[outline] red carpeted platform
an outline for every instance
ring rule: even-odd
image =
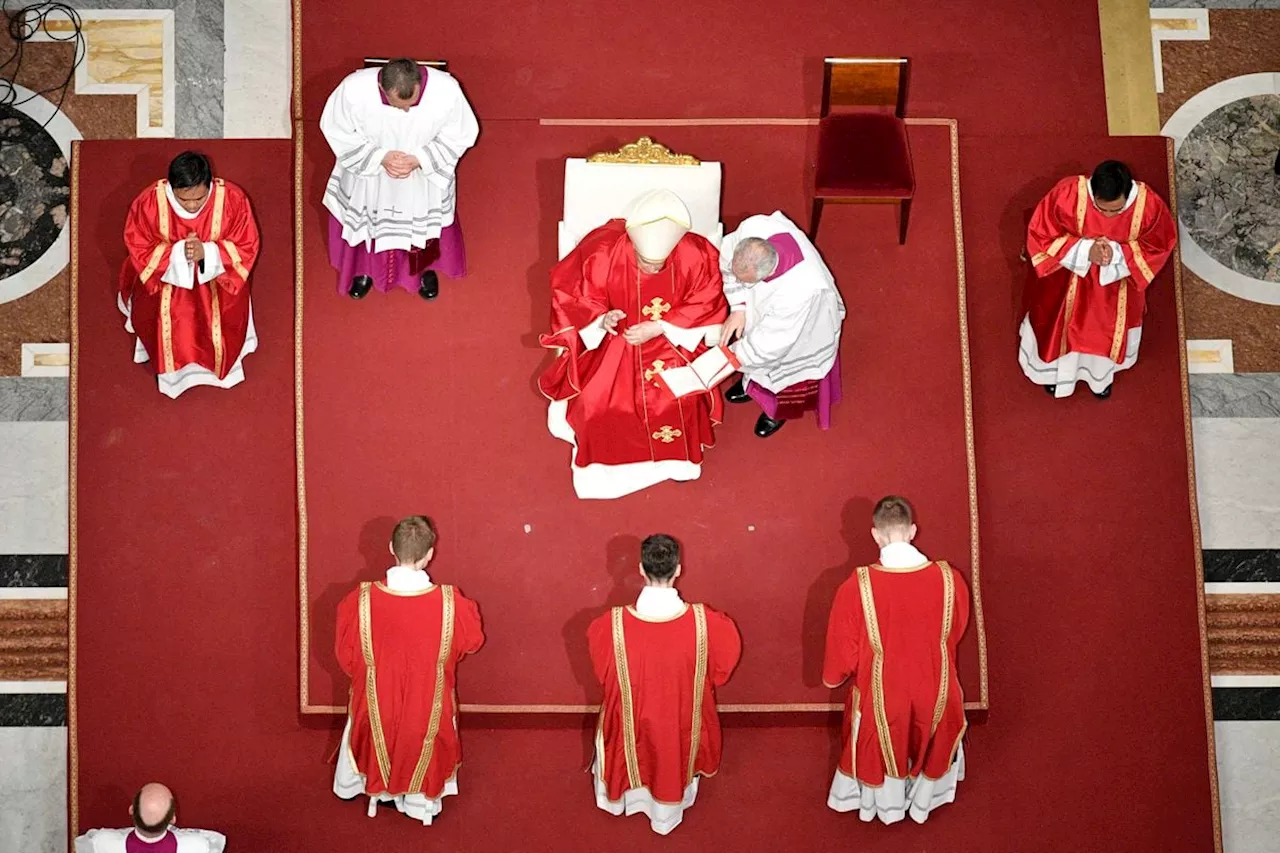
[[[877,558],[868,529],[871,506],[882,493],[906,493],[917,501],[925,550],[968,570],[976,508],[970,505],[950,137],[947,125],[911,127],[919,184],[909,248],[897,246],[893,208],[868,206],[833,209],[820,240],[848,305],[843,348],[845,398],[826,434],[809,417],[764,442],[751,433],[759,407],[731,406],[698,482],[665,485],[616,501],[580,501],[572,492],[568,446],[547,434],[545,401],[531,382],[547,361],[536,336],[546,329],[564,158],[613,149],[638,135],[631,129],[539,126],[530,122],[502,122],[491,128],[460,176],[470,269],[466,280],[442,283],[442,296],[430,305],[409,292],[355,302],[336,293],[325,250],[325,219],[310,204],[305,214],[304,378],[309,709],[344,710],[349,684],[332,655],[335,604],[360,579],[378,577],[387,567],[386,541],[395,518],[418,511],[433,515],[443,536],[432,575],[456,584],[481,603],[488,643],[463,671],[462,702],[519,708],[531,705],[582,705],[599,700],[584,642],[586,625],[607,606],[633,601],[641,585],[637,572],[639,540],[653,531],[671,532],[685,543],[684,595],[730,612],[743,632],[747,652],[722,698],[731,704],[770,705],[839,701],[822,685],[819,672],[828,605],[854,565]],[[741,128],[664,128],[660,140],[675,150],[723,163],[726,231],[748,212],[781,209],[804,222],[803,164],[812,129],[801,125],[745,134]],[[981,703],[982,667],[977,619],[961,650],[966,699]],[[320,197],[331,164],[314,124],[307,128],[308,197]]]

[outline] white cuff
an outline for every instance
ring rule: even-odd
[[[194,286],[193,270],[195,266],[186,258],[185,249],[185,241],[177,241],[173,245],[170,255],[169,265],[161,277],[161,281],[180,288],[191,290]]]
[[[1095,240],[1081,238],[1075,244],[1063,257],[1060,262],[1061,266],[1081,276],[1087,275],[1090,267],[1089,253]]]
[[[215,242],[204,242],[203,272],[197,269],[199,283],[206,284],[224,273],[225,269],[219,248]]]
[[[1120,245],[1114,241],[1107,241],[1112,251],[1112,262],[1105,266],[1100,267],[1100,284],[1105,286],[1127,277],[1130,273]]]
[[[685,328],[679,327],[665,321],[658,321],[663,333],[668,339],[672,343],[687,350],[693,350],[704,340],[710,327]]]
[[[579,336],[587,350],[593,350],[597,348],[605,338],[606,334],[603,324],[604,315],[603,314],[598,317],[592,323],[578,331]]]

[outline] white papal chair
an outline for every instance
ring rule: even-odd
[[[723,226],[720,219],[721,163],[703,162],[689,155],[676,154],[647,136],[616,151],[594,154],[588,158],[566,158],[563,216],[558,228],[558,258],[564,258],[588,232],[611,219],[623,217],[632,201],[649,190],[668,189],[680,196],[690,211],[693,231],[707,238],[718,248],[723,236]]]

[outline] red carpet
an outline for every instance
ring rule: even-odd
[[[686,544],[685,594],[727,611],[740,623],[747,650],[722,699],[737,704],[839,701],[821,685],[820,664],[828,605],[854,562],[876,559],[867,526],[874,499],[898,491],[917,498],[925,551],[968,567],[970,526],[948,128],[911,128],[921,191],[914,207],[910,249],[897,247],[893,209],[876,206],[834,209],[820,241],[846,295],[849,317],[844,331],[845,396],[826,435],[808,418],[763,443],[750,433],[759,408],[731,406],[698,482],[664,485],[615,502],[579,501],[572,492],[568,446],[547,434],[545,400],[529,386],[546,359],[535,337],[546,328],[564,151],[588,153],[618,146],[616,129],[555,127],[504,121],[488,132],[461,176],[470,273],[463,282],[443,282],[440,300],[428,306],[411,293],[355,302],[334,292],[323,236],[325,221],[311,208],[306,222],[305,391],[311,704],[345,707],[348,685],[332,654],[335,604],[361,578],[375,577],[387,567],[386,540],[395,518],[417,511],[432,514],[442,528],[441,548],[432,570],[481,602],[488,640],[463,671],[463,702],[506,705],[590,703],[599,699],[584,642],[586,624],[606,606],[635,600],[639,539],[651,532],[670,531]],[[782,127],[744,137],[739,128],[672,128],[659,138],[676,150],[724,162],[726,229],[749,211],[783,210],[803,222],[804,197],[799,172],[810,127]],[[327,152],[312,125],[307,137],[312,197],[322,194]],[[967,699],[980,699],[977,630],[967,637],[962,662]],[[511,183],[511,174],[537,175],[538,181]]]
[[[724,767],[671,838],[652,837],[641,819],[612,819],[594,810],[585,773],[587,735],[562,719],[467,717],[461,795],[430,830],[389,814],[372,821],[328,793],[336,720],[297,715],[288,148],[284,143],[205,143],[217,166],[246,187],[257,206],[267,244],[254,283],[263,348],[247,362],[248,382],[231,392],[195,391],[176,403],[162,398],[142,368],[129,365],[130,342],[111,303],[122,218],[130,197],[162,168],[179,143],[86,143],[81,150],[78,495],[77,777],[80,828],[121,823],[130,792],[149,778],[167,779],[183,797],[182,822],[227,831],[237,851],[384,850],[423,845],[458,851],[663,849],[991,851],[1203,851],[1213,848],[1191,533],[1189,529],[1173,278],[1166,272],[1153,290],[1139,366],[1121,376],[1112,399],[1051,401],[1022,379],[1015,357],[1021,215],[1059,176],[1119,156],[1161,192],[1168,192],[1161,141],[1105,139],[1095,3],[1040,7],[1005,0],[964,11],[911,2],[823,16],[821,3],[777,9],[680,6],[671,27],[652,26],[669,3],[635,14],[562,4],[433,5],[430,29],[475,101],[486,131],[464,166],[463,214],[475,259],[509,257],[527,308],[548,262],[561,159],[575,145],[574,130],[554,150],[500,118],[577,115],[800,115],[817,104],[816,63],[825,52],[908,53],[915,62],[913,113],[960,117],[984,578],[993,713],[969,735],[970,772],[957,800],[923,826],[869,827],[824,808],[835,732],[777,717],[729,720]],[[340,487],[357,495],[403,478],[404,469],[457,451],[461,438],[431,434],[431,423],[469,391],[462,370],[442,370],[390,332],[407,323],[430,352],[430,323],[482,308],[506,320],[513,307],[466,282],[424,307],[411,298],[372,300],[349,314],[363,329],[308,348],[308,377],[323,364],[383,378],[389,364],[410,366],[376,411],[355,412],[338,460],[372,442],[386,445],[386,465]],[[307,116],[314,121],[325,92],[360,55],[430,50],[417,4],[387,3],[368,15],[314,0],[303,23]],[[568,488],[567,454],[545,435],[529,446],[528,468],[448,486],[492,498],[492,529],[447,531],[441,554],[466,591],[487,603],[480,578],[500,576],[514,556],[471,567],[451,553],[465,541],[530,523],[541,536],[551,519],[503,509],[507,494]],[[845,339],[852,346],[895,319],[852,314],[857,299],[889,294],[888,284],[844,271],[848,251],[890,250],[893,228],[868,211],[831,211],[821,238],[852,308]],[[690,547],[689,590],[733,611],[765,613],[732,600],[775,576],[799,586],[851,558],[839,539],[827,539],[825,563],[778,558],[722,587],[701,587],[722,552]],[[582,561],[508,572],[505,582],[535,610],[551,577],[591,571],[603,602],[635,542],[618,540]],[[725,222],[756,210],[749,169],[768,165],[776,128],[732,130],[743,175],[726,173]],[[716,464],[743,455],[748,419],[728,422],[705,470],[728,490],[741,474]],[[514,206],[538,204],[539,231],[492,228],[513,221],[502,206],[468,212],[471,200],[504,193]],[[488,328],[451,330],[462,364],[511,357],[484,351]],[[734,494],[770,525],[796,496]],[[492,395],[524,407],[532,375],[523,362]],[[568,651],[513,657],[504,678],[551,669]],[[846,374],[847,397],[830,438],[852,430],[862,390]],[[674,531],[730,549],[746,534],[727,526]],[[794,211],[804,189],[798,170],[789,189],[770,186],[770,205]],[[964,544],[933,543],[932,520],[950,507],[924,507],[926,544],[958,560]],[[351,553],[350,580],[382,548],[373,532]],[[420,480],[421,494],[405,511],[454,512],[432,500],[439,484]],[[309,295],[334,300],[330,278],[307,259]],[[464,671],[463,693],[492,689],[477,676],[499,639]],[[626,534],[655,520],[641,499],[626,507]],[[747,636],[746,661],[766,658],[767,624]],[[485,159],[528,162],[524,147],[535,151],[533,172],[480,167]],[[905,387],[895,403],[927,417],[934,407]],[[804,621],[782,629],[778,648],[799,648]],[[516,419],[499,425],[514,446],[530,426]],[[443,402],[421,394],[428,381],[453,383]],[[695,140],[655,129],[657,138],[699,153]],[[849,482],[846,498],[875,494],[884,484]],[[772,438],[803,447],[811,425]],[[853,357],[846,371],[879,370],[878,359]],[[944,260],[922,253],[912,259],[926,273]],[[835,503],[823,530],[837,531],[843,504]],[[411,427],[394,416],[433,407]],[[544,316],[530,307],[523,327],[540,329]],[[309,143],[310,170],[324,149]],[[902,328],[904,349],[919,336]]]

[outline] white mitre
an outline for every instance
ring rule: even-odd
[[[669,256],[682,237],[692,229],[691,216],[686,205],[674,192],[664,189],[657,189],[645,193],[633,200],[626,216],[626,229],[640,259],[653,263],[661,263]]]

